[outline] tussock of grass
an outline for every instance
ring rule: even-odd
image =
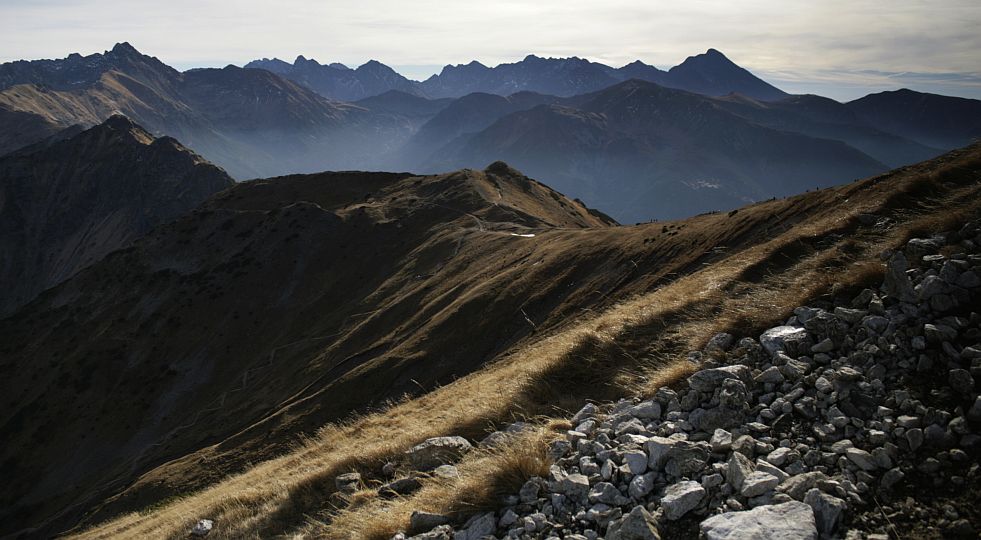
[[[516,434],[496,448],[475,450],[457,465],[461,477],[454,479],[425,479],[422,488],[414,494],[393,500],[374,499],[371,506],[347,509],[334,516],[330,524],[322,523],[304,532],[316,537],[339,538],[347,537],[371,540],[387,540],[400,530],[408,531],[410,514],[416,510],[438,513],[450,516],[458,522],[465,521],[471,514],[498,508],[502,497],[514,494],[532,477],[546,477],[551,463],[547,455],[548,445],[559,435],[546,425]]]

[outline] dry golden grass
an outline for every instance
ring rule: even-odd
[[[443,511],[461,515],[485,506],[505,488],[514,491],[529,474],[542,474],[545,464],[538,458],[543,438],[516,439],[501,452],[468,456],[460,465],[462,476],[458,482],[429,482],[412,497],[386,502],[366,492],[356,495],[346,511],[330,507],[334,476],[354,469],[376,479],[380,465],[426,437],[467,432],[522,415],[550,413],[561,416],[586,399],[638,393],[651,394],[659,387],[676,383],[696,368],[685,357],[685,352],[700,348],[716,332],[727,331],[750,336],[787,316],[792,308],[825,293],[842,292],[878,279],[882,265],[875,262],[878,252],[901,244],[912,229],[936,226],[934,203],[977,216],[981,201],[976,175],[957,186],[947,187],[931,201],[919,197],[899,202],[879,179],[744,209],[738,215],[769,212],[778,204],[797,204],[804,197],[825,197],[821,208],[768,240],[679,278],[650,293],[639,295],[531,344],[500,361],[430,393],[340,426],[328,427],[290,455],[274,459],[148,515],[128,514],[79,534],[78,538],[183,538],[194,521],[203,517],[217,520],[213,538],[261,538],[284,533],[333,538],[386,538],[406,526],[412,510]],[[891,215],[899,225],[883,232],[861,227],[856,217],[865,211]],[[536,431],[544,438],[549,430]]]
[[[414,510],[444,514],[461,521],[473,513],[497,508],[502,497],[516,493],[527,480],[533,477],[545,477],[551,464],[547,456],[548,444],[557,437],[557,433],[547,426],[540,426],[514,435],[496,448],[475,450],[456,465],[461,476],[456,479],[429,479],[423,481],[423,487],[412,495],[389,500],[374,497],[368,504],[358,507],[349,507],[334,517],[330,523],[311,522],[301,533],[314,537],[341,538],[348,537],[375,540],[388,540],[396,531],[409,529],[409,517]]]

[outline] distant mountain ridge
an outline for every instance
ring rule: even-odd
[[[75,54],[60,60],[46,60],[0,64],[0,121],[8,120],[15,129],[0,129],[0,152],[10,151],[74,124],[97,125],[116,112],[125,114],[154,134],[174,136],[239,179],[322,170],[325,160],[349,168],[370,163],[376,152],[365,139],[381,132],[395,139],[408,134],[409,126],[397,117],[326,99],[313,91],[269,71],[230,66],[220,69],[197,69],[181,73],[121,42],[105,53],[83,57]]]
[[[618,68],[576,57],[564,58],[544,58],[530,54],[518,62],[501,64],[493,68],[476,61],[465,64],[445,66],[440,73],[420,82],[412,81],[398,74],[390,68],[373,60],[354,70],[338,64],[323,65],[299,55],[293,64],[276,59],[265,59],[249,62],[245,67],[269,70],[303,84],[326,97],[343,100],[359,100],[391,89],[431,98],[459,97],[477,92],[506,96],[517,92],[528,91],[564,97],[596,91],[630,79],[639,79],[669,87],[712,96],[740,93],[760,100],[784,99],[788,94],[741,68],[716,49],[710,49],[705,53],[689,57],[681,64],[666,72],[639,60]]]
[[[881,129],[938,148],[952,148],[966,145],[981,138],[981,101],[977,100],[918,92],[907,89],[877,93],[850,102],[845,105],[859,117]]]
[[[477,62],[444,68],[441,74],[421,82],[409,81],[376,61],[356,68],[299,58],[292,64],[275,59],[258,61],[250,68],[195,69],[180,73],[123,42],[102,54],[0,65],[0,113],[0,155],[52,136],[71,125],[93,126],[120,111],[155,135],[171,135],[239,180],[326,170],[381,170],[435,173],[463,167],[477,169],[504,158],[546,183],[624,222],[664,219],[733,208],[748,202],[830,185],[922,160],[970,143],[981,131],[981,102],[909,91],[877,94],[846,104],[818,96],[787,96],[711,49],[665,72],[639,61],[617,68],[579,58],[553,59],[528,56],[522,61],[490,68]],[[358,95],[382,92],[350,103],[326,97],[308,87],[314,83]],[[610,100],[602,108],[590,108],[601,94]],[[460,97],[432,98],[440,93],[466,93]]]
[[[355,101],[379,95],[394,90],[411,94],[422,95],[415,82],[411,81],[380,62],[372,60],[353,70],[339,63],[323,65],[312,59],[308,59],[301,55],[291,64],[278,59],[265,59],[249,62],[244,67],[248,69],[266,69],[308,87],[324,97],[345,101]]]
[[[434,152],[417,166],[425,171],[472,167],[496,155],[572,197],[583,199],[601,209],[615,209],[611,215],[625,223],[662,219],[674,219],[709,210],[728,210],[749,202],[796,193],[882,172],[888,168],[885,164],[840,141],[771,129],[729,111],[716,99],[632,79],[598,92],[549,102],[501,115],[498,119],[481,118],[476,130],[443,126],[438,132],[463,134]],[[427,124],[406,146],[417,149],[416,138],[427,137]],[[476,116],[472,113],[455,120],[465,126]],[[449,121],[450,106],[434,118]]]

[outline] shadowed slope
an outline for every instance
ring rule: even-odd
[[[101,125],[61,141],[56,140],[23,149],[0,159],[0,278],[4,291],[0,304],[0,315],[6,314],[35,297],[40,292],[59,283],[113,251],[126,246],[152,227],[189,211],[214,193],[234,183],[222,170],[208,163],[170,138],[156,139],[124,117],[114,116]]]
[[[58,523],[74,522],[80,513],[151,466],[241,433],[225,443],[231,447],[251,443],[253,452],[240,452],[232,468],[282,447],[293,435],[386,399],[434,385],[470,371],[534,329],[521,314],[523,310],[542,325],[574,310],[576,272],[560,259],[524,274],[516,265],[529,260],[538,236],[587,227],[603,227],[612,222],[498,162],[487,169],[430,177],[383,173],[331,173],[255,181],[234,186],[191,214],[162,227],[55,288],[0,323],[0,390],[6,395],[0,430],[5,441],[0,460],[7,483],[2,499],[4,527],[41,523],[59,511]]]
[[[624,272],[617,286],[602,290],[609,300],[593,304],[594,311],[518,343],[486,368],[429,393],[341,425],[329,426],[295,451],[162,507],[124,516],[79,535],[84,538],[141,537],[181,538],[203,516],[216,520],[215,538],[255,538],[304,532],[313,537],[383,539],[406,527],[411,510],[462,511],[452,505],[464,494],[473,504],[492,505],[494,500],[474,500],[465,483],[431,484],[416,495],[386,501],[368,487],[351,498],[351,509],[338,513],[333,478],[339,474],[358,469],[370,483],[381,477],[382,463],[399,459],[402,451],[426,437],[449,434],[479,437],[488,425],[509,421],[516,416],[566,411],[588,400],[606,400],[637,391],[647,395],[687,374],[693,367],[684,354],[701,348],[715,332],[727,330],[749,335],[785,318],[793,307],[865,282],[879,267],[878,252],[900,243],[918,230],[933,230],[979,212],[981,149],[974,147],[936,160],[843,186],[746,207],[734,213],[701,216],[680,222],[619,228],[555,231],[549,239],[558,252],[572,248],[562,237],[572,240],[581,257],[605,244],[607,257],[637,273]],[[145,493],[155,485],[179,485],[181,475],[220,463],[228,449],[220,445],[157,469],[139,480]],[[492,476],[490,470],[509,474],[507,459],[496,460],[479,455],[460,464],[463,479]]]

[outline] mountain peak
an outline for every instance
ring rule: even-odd
[[[128,130],[138,126],[128,117],[124,114],[116,112],[103,122],[103,125],[119,130]]]
[[[737,66],[730,59],[721,52],[714,48],[710,48],[704,53],[688,57],[680,66],[696,64],[720,67]]]
[[[142,55],[139,51],[128,42],[119,42],[113,47],[110,52],[119,55]]]
[[[524,175],[503,161],[497,160],[486,167],[485,172],[500,176],[515,177],[522,177]]]
[[[306,64],[319,66],[320,64],[316,60],[312,59],[308,59],[302,55],[298,55],[294,62],[294,66],[300,66]]]
[[[103,134],[113,137],[119,137],[131,139],[141,144],[148,145],[153,143],[155,139],[152,135],[125,115],[121,113],[117,112],[108,117],[104,122],[89,129],[87,133],[99,135]]]
[[[366,72],[374,74],[383,74],[388,75],[392,74],[397,75],[397,73],[390,67],[376,60],[372,59],[357,68],[356,71],[361,72]]]
[[[677,87],[697,93],[713,96],[722,96],[735,92],[757,99],[770,101],[787,97],[786,93],[762,80],[732,61],[717,49],[710,48],[705,53],[688,57],[680,64],[671,68],[668,72],[672,79],[671,83],[665,86]]]

